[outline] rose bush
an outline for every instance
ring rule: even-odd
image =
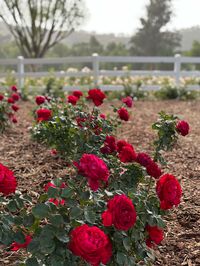
[[[36,121],[32,129],[32,133],[35,138],[56,151],[56,156],[61,156],[67,160],[68,168],[66,178],[50,180],[44,186],[44,191],[39,198],[33,200],[29,195],[22,195],[16,188],[16,180],[10,170],[5,170],[4,165],[0,169],[0,186],[6,181],[8,186],[3,186],[1,201],[4,207],[0,213],[0,241],[7,249],[27,249],[27,257],[24,262],[27,266],[43,265],[58,266],[70,265],[74,266],[90,265],[94,266],[107,265],[113,266],[118,265],[137,265],[144,262],[146,265],[152,261],[152,255],[151,250],[163,240],[165,224],[162,217],[166,214],[168,210],[180,204],[182,191],[179,182],[172,174],[164,173],[161,167],[160,152],[174,146],[180,133],[176,130],[177,118],[162,113],[162,119],[155,123],[153,127],[158,131],[158,140],[154,143],[156,151],[153,158],[144,152],[140,152],[138,147],[134,147],[125,140],[118,140],[115,131],[118,124],[123,123],[118,117],[118,112],[124,105],[114,109],[115,117],[103,116],[101,112],[96,106],[102,103],[105,98],[103,93],[98,90],[98,94],[94,96],[93,92],[89,94],[95,106],[92,108],[84,103],[84,98],[81,94],[76,104],[53,100],[43,102],[34,112]],[[48,110],[48,115],[44,115],[42,121],[38,115],[38,110]],[[168,140],[166,149],[164,137]],[[166,123],[169,118],[171,122]]]

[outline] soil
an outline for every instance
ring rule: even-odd
[[[191,131],[189,135],[185,137],[180,137],[178,144],[174,150],[164,155],[168,162],[165,172],[169,172],[175,175],[181,183],[183,191],[182,201],[178,208],[174,209],[167,218],[167,227],[165,230],[165,239],[159,247],[155,251],[156,260],[154,265],[180,266],[181,265],[196,266],[200,265],[200,187],[199,183],[200,177],[200,102],[196,101],[189,101],[185,102],[179,101],[137,101],[132,111],[131,120],[123,125],[118,133],[118,138],[124,138],[134,145],[136,151],[145,151],[150,153],[152,150],[152,143],[156,133],[151,130],[151,124],[158,119],[157,113],[162,110],[175,114],[188,121],[191,127]],[[44,183],[52,178],[65,176],[67,170],[66,163],[60,159],[53,158],[49,150],[45,147],[31,140],[29,129],[32,124],[31,112],[33,105],[28,102],[20,104],[19,116],[19,123],[0,136],[0,162],[13,170],[18,180],[19,188],[22,192],[30,191],[36,198],[42,189]],[[17,260],[22,253],[21,251],[17,253],[9,252],[5,256],[0,255],[0,265],[18,265]],[[105,106],[103,112],[109,113],[109,106]]]

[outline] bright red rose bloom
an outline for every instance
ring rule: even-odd
[[[156,179],[157,179],[161,176],[162,172],[158,165],[152,160],[151,160],[146,167],[146,170],[147,172],[150,176],[155,178]]]
[[[12,97],[15,102],[19,100],[20,98],[19,94],[18,93],[14,93],[13,92]]]
[[[79,226],[72,230],[70,235],[71,239],[69,243],[69,248],[73,254],[80,257],[90,264],[92,266],[99,266],[101,263],[106,265],[109,261],[111,259],[112,253],[112,247],[111,242],[106,234],[96,226],[89,227],[89,226],[85,224],[80,226]]]
[[[53,198],[49,198],[51,199],[47,200],[57,206],[61,205],[62,207],[65,203],[65,200],[63,199],[61,200]]]
[[[32,241],[32,237],[29,235],[28,234],[25,238],[25,242],[22,244],[21,244],[17,242],[13,242],[11,246],[11,250],[13,251],[17,251],[22,248],[27,248],[27,247],[30,243]]]
[[[0,192],[4,194],[4,196],[11,195],[9,194],[15,193],[16,188],[17,186],[17,182],[15,177],[12,171],[10,170],[5,166],[1,164],[0,165]]]
[[[36,111],[38,119],[36,120],[41,121],[48,121],[52,116],[52,111],[48,109],[42,108],[44,109],[40,109]]]
[[[0,94],[0,100],[1,102],[4,98],[4,95]]]
[[[13,98],[8,98],[7,101],[8,103],[13,104],[15,103],[13,102],[15,102]]]
[[[133,105],[133,100],[130,96],[126,96],[128,97],[122,99],[122,101],[125,105],[126,104],[127,107],[131,108]]]
[[[137,156],[137,162],[141,165],[145,167],[147,167],[148,164],[151,163],[152,160],[148,154],[144,153],[138,153]]]
[[[155,243],[157,245],[161,243],[161,242],[164,238],[164,234],[162,229],[156,226],[152,226],[148,225],[147,224],[146,229],[148,233],[148,237],[146,241],[147,246],[151,248],[152,247],[153,247]]]
[[[46,101],[46,97],[42,96],[36,96],[35,101],[37,104],[37,105],[41,105],[42,104]]]
[[[104,145],[101,149],[101,152],[105,154],[109,154],[115,152],[117,149],[115,137],[111,136],[106,136],[106,141],[105,139]]]
[[[76,105],[78,100],[79,100],[79,98],[73,95],[69,95],[68,98],[68,103],[71,103],[72,105]]]
[[[123,147],[126,146],[130,146],[132,148],[134,147],[126,141],[124,140],[120,140],[118,141],[117,142],[117,151],[120,153],[121,152]]]
[[[182,120],[181,121],[180,120],[176,126],[176,130],[183,136],[185,136],[189,134],[189,132],[190,128],[188,123],[186,121]]]
[[[157,181],[156,190],[158,196],[160,200],[160,205],[161,209],[165,210],[170,209],[174,206],[176,206],[180,204],[181,197],[182,193],[182,190],[180,185],[178,181],[173,175],[169,174],[164,174],[166,175],[161,176],[159,180]]]
[[[133,149],[132,145],[125,145],[127,146],[123,146],[123,147],[119,153],[119,158],[121,162],[126,163],[136,161],[137,157],[137,153],[136,155],[134,148]]]
[[[100,106],[103,102],[103,101],[106,97],[106,95],[99,89],[92,89],[88,91],[88,95],[89,95],[87,98],[92,100],[93,102],[96,106]]]
[[[128,121],[129,119],[129,114],[127,110],[128,109],[121,107],[123,108],[121,108],[117,111],[119,116],[121,120]]]
[[[83,154],[83,155],[80,160],[79,164],[75,165],[78,169],[80,174],[86,177],[89,183],[90,188],[94,191],[98,190],[101,181],[107,182],[109,177],[109,171],[104,161],[95,155],[91,154]]]
[[[16,85],[12,85],[10,89],[14,92],[18,92],[16,91],[18,90]]]
[[[10,107],[14,110],[13,111],[17,112],[19,110],[19,106],[15,104],[14,104]]]
[[[73,95],[78,98],[82,97],[83,95],[83,93],[81,91],[77,90],[75,91],[73,91]]]
[[[109,201],[107,205],[108,210],[105,211],[102,215],[102,221],[104,225],[105,226],[109,226],[114,225],[116,229],[126,231],[133,227],[136,221],[136,213],[135,208],[131,200],[125,195],[118,195]]]

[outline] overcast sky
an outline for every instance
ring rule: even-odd
[[[85,0],[87,7],[89,11],[89,17],[81,29],[88,31],[95,31],[99,33],[132,34],[139,26],[139,18],[145,14],[145,6],[150,0]],[[177,29],[200,25],[200,0],[173,0],[174,17],[168,27],[170,29]]]

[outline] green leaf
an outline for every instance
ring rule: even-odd
[[[56,234],[56,238],[63,243],[68,243],[69,241],[69,237],[68,237],[66,232],[64,231],[66,230],[61,229],[63,230],[58,231]]]
[[[75,207],[70,210],[70,215],[72,219],[75,219],[80,218],[80,217],[82,213],[82,209],[78,208],[79,207]]]
[[[124,248],[127,250],[125,251],[129,251],[131,248],[131,243],[130,238],[126,237],[127,238],[124,238],[123,242]]]
[[[40,203],[36,205],[32,210],[33,215],[37,218],[43,219],[42,218],[48,217],[50,209],[49,206],[43,203]]]
[[[48,194],[48,198],[57,198],[59,195],[59,190],[58,189],[53,187],[49,187],[47,194]]]
[[[118,252],[117,255],[117,262],[120,266],[121,265],[125,266],[127,261],[127,257],[126,254],[122,253],[123,252]]]
[[[27,248],[27,251],[33,254],[37,254],[39,251],[40,246],[40,242],[38,238],[34,238],[30,243]]]
[[[24,216],[23,219],[23,224],[25,227],[29,227],[33,225],[35,220],[34,216],[31,214]]]
[[[61,226],[64,222],[63,217],[59,214],[54,214],[56,215],[51,215],[49,218],[50,223],[53,223],[51,224],[57,227]]]
[[[39,264],[36,258],[29,258],[26,260],[26,264],[24,265],[29,266],[39,266]]]
[[[73,194],[73,190],[69,188],[66,188],[62,190],[62,192],[61,197],[66,199],[71,198],[71,197]]]
[[[86,221],[92,224],[94,224],[96,220],[96,215],[92,208],[88,206],[84,208],[84,214]]]
[[[25,237],[23,233],[19,231],[15,233],[14,236],[14,241],[20,244],[23,244],[25,241]]]

